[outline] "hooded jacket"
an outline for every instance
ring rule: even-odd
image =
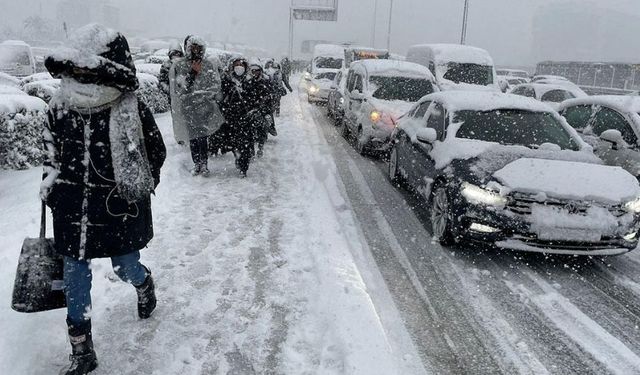
[[[78,81],[116,88],[122,92],[121,98],[112,103],[83,110],[68,105],[60,93],[52,99],[44,139],[46,154],[44,179],[42,186],[43,195],[53,214],[53,224],[56,249],[60,254],[78,259],[88,259],[123,255],[144,248],[153,236],[150,195],[130,204],[121,194],[117,184],[110,136],[114,118],[120,119],[124,117],[113,116],[113,112],[128,118],[139,118],[142,145],[155,186],[159,183],[161,167],[165,159],[166,151],[162,138],[151,113],[130,91],[138,85],[125,37],[120,34],[97,25],[90,25],[77,31],[72,41],[75,51],[64,50],[47,59],[47,65],[52,75],[70,77]],[[106,74],[110,69],[115,69],[112,75]],[[122,122],[119,126],[126,126],[129,122]]]
[[[224,121],[223,116],[217,101],[221,99],[221,80],[219,72],[212,62],[205,58],[201,59],[201,70],[199,74],[191,68],[194,58],[192,54],[192,46],[196,45],[201,47],[203,56],[206,54],[206,43],[201,39],[191,35],[185,42],[185,57],[175,61],[169,72],[174,134],[176,140],[180,143],[203,137],[210,136],[218,130]]]
[[[160,87],[166,94],[170,94],[170,86],[169,73],[172,65],[175,60],[171,58],[176,55],[176,58],[184,58],[184,52],[179,42],[175,42],[170,45],[168,55],[169,59],[162,64],[158,78]]]

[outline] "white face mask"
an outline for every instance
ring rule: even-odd
[[[245,71],[245,68],[242,66],[235,66],[234,68],[234,72],[237,76],[241,76],[244,75]]]

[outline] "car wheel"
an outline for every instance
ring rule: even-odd
[[[453,233],[452,207],[447,190],[445,185],[436,185],[431,196],[430,213],[432,232],[433,236],[438,239],[441,245],[448,246],[455,244],[455,237]]]
[[[341,134],[343,138],[348,139],[350,134],[350,132],[348,126],[346,122],[346,119],[343,118],[340,122],[340,128]]]
[[[363,128],[360,126],[358,130],[356,141],[356,150],[357,150],[359,154],[364,155],[366,154],[366,144],[364,140],[364,135]]]
[[[388,165],[388,176],[390,180],[393,184],[399,185],[402,181],[402,176],[399,171],[398,164],[398,153],[397,148],[394,144],[391,149]]]

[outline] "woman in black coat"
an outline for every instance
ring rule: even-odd
[[[265,75],[261,66],[253,63],[250,67],[250,73],[244,83],[244,86],[251,116],[248,117],[254,130],[254,141],[258,144],[257,156],[262,158],[265,143],[268,136],[268,132],[272,125],[272,119],[271,115],[273,106],[272,88],[268,76]]]
[[[41,195],[52,209],[55,245],[57,251],[64,256],[64,281],[68,307],[67,314],[68,331],[72,348],[71,363],[61,374],[85,374],[98,367],[91,334],[91,319],[87,313],[91,308],[91,280],[90,259],[109,257],[118,276],[136,287],[138,298],[138,316],[143,319],[150,316],[156,305],[154,283],[149,269],[141,264],[139,250],[145,247],[153,236],[150,196],[159,182],[160,170],[166,155],[165,145],[151,113],[134,95],[138,82],[126,39],[119,33],[95,24],[80,28],[69,41],[73,49],[62,50],[47,58],[45,64],[51,75],[62,79],[61,88],[50,104],[49,122],[44,134],[47,157]]]

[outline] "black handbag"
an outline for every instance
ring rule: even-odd
[[[66,307],[66,301],[63,289],[64,262],[62,256],[56,253],[53,238],[46,238],[46,204],[42,202],[40,238],[26,238],[23,243],[16,273],[11,308],[18,312],[29,313],[46,311]]]

